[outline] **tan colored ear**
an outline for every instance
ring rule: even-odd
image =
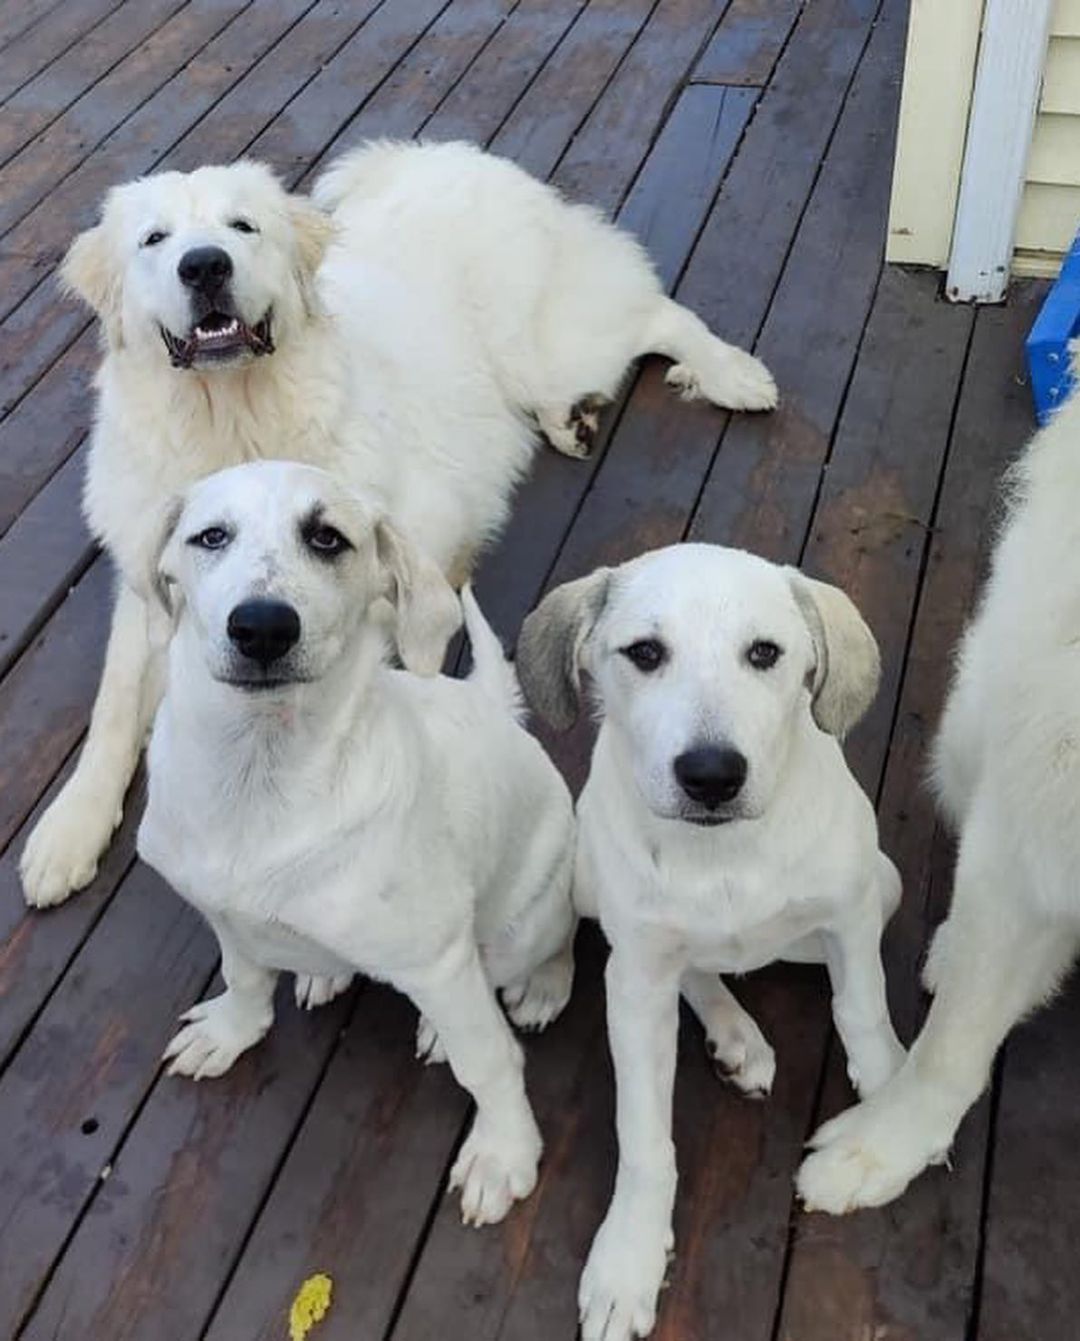
[[[99,224],[77,236],[69,248],[60,270],[60,283],[65,292],[78,297],[94,310],[101,320],[108,342],[114,347],[121,347],[121,278],[111,256],[103,225]]]
[[[868,710],[876,694],[880,679],[880,656],[876,640],[854,604],[843,591],[832,585],[809,578],[792,568],[788,574],[793,594],[810,632],[815,654],[815,664],[811,682],[812,714],[822,730],[842,739]]]
[[[526,699],[536,712],[555,729],[567,731],[577,718],[580,705],[580,676],[582,652],[604,608],[611,578],[611,569],[602,567],[590,575],[555,588],[524,621],[517,645],[515,665]]]
[[[288,210],[296,244],[296,274],[308,312],[313,314],[317,309],[314,281],[327,249],[336,231],[336,227],[331,217],[304,196],[289,196],[288,201]]]
[[[402,662],[409,671],[425,676],[435,676],[442,667],[449,641],[461,626],[462,616],[460,601],[436,564],[385,520],[379,520],[375,527],[376,556],[389,580],[389,598],[396,611],[396,642]]]
[[[183,509],[181,498],[172,498],[160,514],[156,525],[148,529],[132,575],[132,588],[147,604],[151,642],[157,646],[166,643],[173,632],[181,610],[182,600],[176,580],[178,554],[177,527]]]

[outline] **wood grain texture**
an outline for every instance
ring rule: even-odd
[[[765,87],[768,83],[772,70],[806,0],[733,0],[725,12],[723,21],[692,72],[693,81],[733,86]]]

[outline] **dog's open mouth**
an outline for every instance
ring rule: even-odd
[[[269,311],[255,326],[249,326],[239,316],[214,310],[200,317],[185,337],[178,337],[162,326],[161,331],[172,365],[177,368],[187,369],[202,363],[226,363],[248,355],[257,357],[273,352],[272,315]]]

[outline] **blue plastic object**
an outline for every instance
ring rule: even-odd
[[[1058,278],[1045,300],[1025,343],[1025,350],[1038,423],[1044,425],[1075,388],[1072,363],[1068,346],[1070,340],[1080,336],[1080,232],[1064,261]]]

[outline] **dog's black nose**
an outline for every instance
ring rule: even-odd
[[[299,641],[301,630],[300,618],[296,610],[284,602],[267,599],[254,599],[241,603],[232,610],[227,620],[227,632],[230,639],[242,655],[265,667],[278,660]]]
[[[736,797],[744,785],[747,773],[747,761],[744,755],[734,748],[705,746],[687,751],[676,758],[673,765],[676,778],[681,788],[688,797],[711,811]]]
[[[183,254],[178,264],[178,275],[184,285],[199,292],[211,293],[219,289],[233,274],[233,263],[227,251],[217,246],[203,246],[190,249]]]

